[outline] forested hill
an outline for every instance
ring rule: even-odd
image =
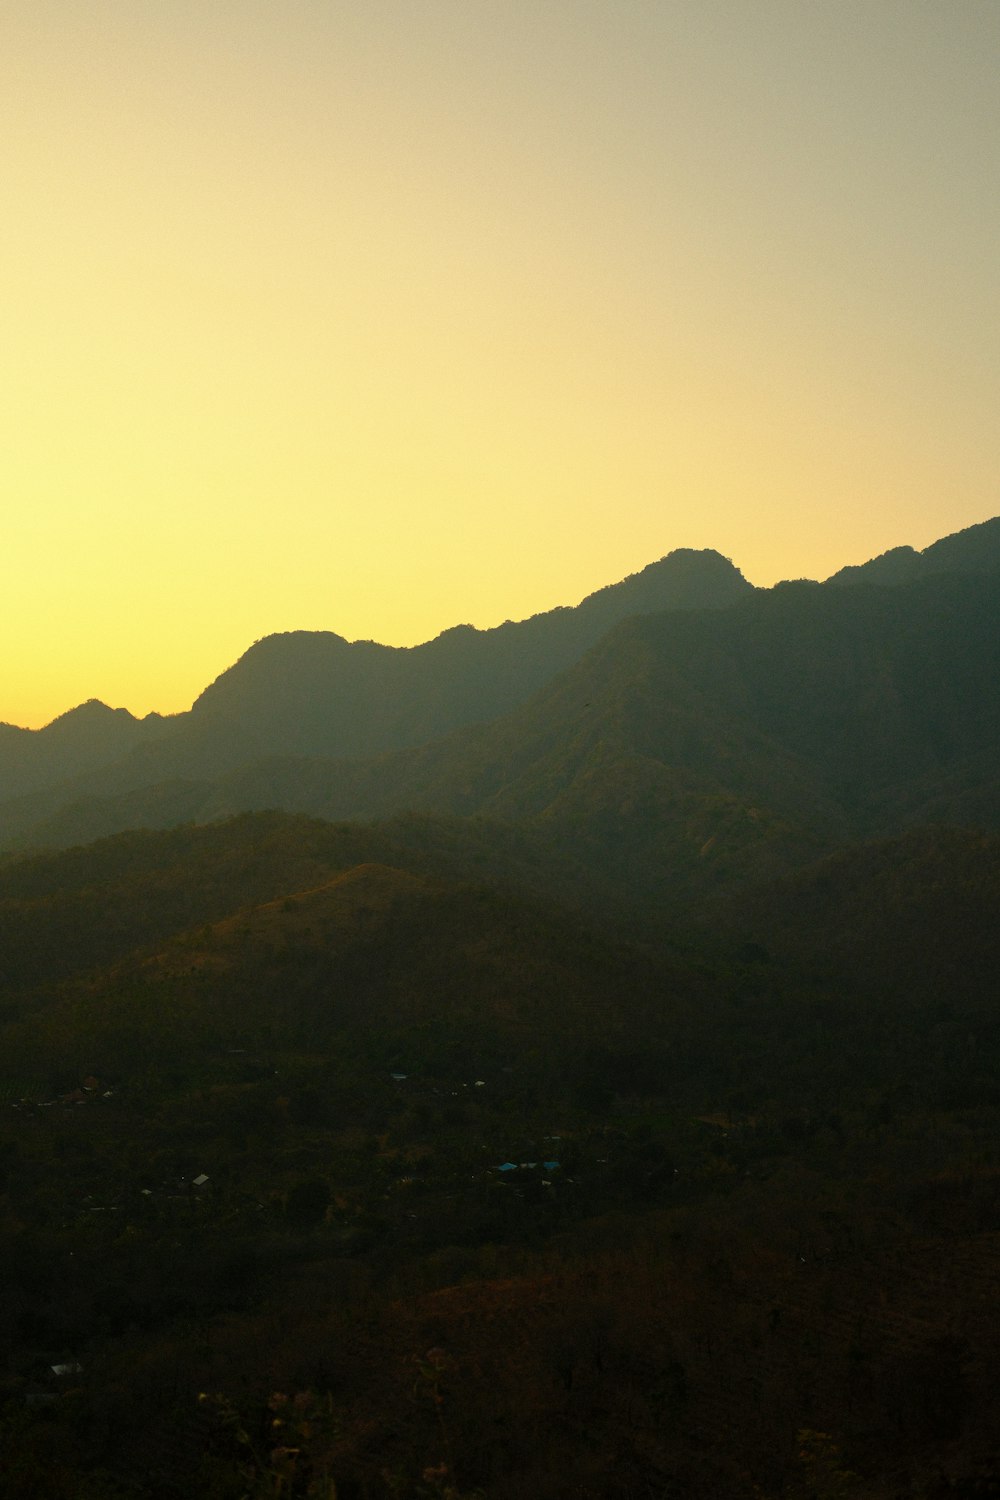
[[[679,551],[577,605],[485,631],[459,626],[420,647],[399,649],[299,631],[261,640],[205,690],[189,713],[141,722],[92,702],[36,733],[0,726],[0,848],[65,843],[132,826],[158,826],[273,805],[338,817],[379,816],[406,808],[521,816],[574,803],[642,798],[673,801],[685,777],[700,795],[734,796],[798,819],[808,805],[810,823],[866,816],[862,802],[913,808],[939,798],[938,817],[990,816],[995,791],[990,763],[971,764],[990,748],[977,686],[987,642],[1000,528],[998,519],[943,540],[919,555],[902,548],[857,570],[853,588],[842,572],[827,586],[801,584],[756,591],[719,553]],[[919,704],[924,661],[937,690],[966,683],[942,722],[922,726]],[[664,619],[648,640],[625,619]],[[659,663],[643,688],[641,660],[651,648]],[[900,600],[882,597],[889,582],[900,585]],[[983,617],[961,621],[967,607]]]
[[[754,592],[737,568],[716,552],[679,550],[620,583],[594,593],[575,608],[561,608],[484,631],[460,624],[417,648],[391,648],[371,642],[349,643],[330,633],[294,632],[261,640],[201,694],[191,711],[191,724],[200,734],[237,735],[266,752],[357,755],[423,743],[470,723],[491,719],[522,701],[581,656],[621,619],[653,611],[722,608]]]
[[[616,872],[630,885],[675,883],[690,890],[740,872],[750,877],[799,862],[848,837],[892,831],[925,820],[1000,824],[1000,786],[994,757],[1000,726],[1000,598],[993,578],[942,576],[894,589],[790,584],[756,594],[727,611],[657,614],[623,622],[575,666],[511,714],[418,748],[357,760],[270,758],[217,779],[174,781],[116,799],[85,800],[34,831],[38,843],[66,844],[131,826],[203,821],[245,810],[279,807],[336,819],[383,817],[409,811],[526,823],[579,861]]]
[[[844,567],[826,581],[835,585],[863,582],[888,585],[909,582],[943,572],[958,573],[995,573],[1000,571],[1000,519],[994,518],[945,537],[919,552],[908,546],[896,547],[864,564]]]
[[[995,1392],[1000,1194],[996,914],[1000,853],[995,837],[922,834],[841,854],[732,908],[698,938],[664,925],[638,942],[511,886],[430,875],[386,830],[338,829],[270,813],[202,828],[128,835],[0,870],[0,1322],[9,1336],[0,1375],[1,1500],[97,1500],[306,1495],[316,1473],[356,1500],[507,1500],[673,1493],[694,1500],[893,1500],[987,1495],[1000,1439]],[[469,825],[467,859],[487,837]]]
[[[677,550],[627,579],[593,593],[575,607],[558,609],[484,631],[458,625],[417,648],[391,648],[368,641],[350,643],[331,632],[294,632],[261,639],[199,696],[190,712],[141,720],[92,700],[36,732],[0,724],[0,804],[40,794],[38,801],[8,810],[1,823],[27,824],[76,795],[141,788],[175,776],[212,776],[270,753],[354,755],[421,743],[466,724],[490,718],[520,702],[580,656],[619,620],[638,613],[664,609],[721,608],[753,591],[738,569],[716,552]],[[45,790],[64,783],[67,789],[53,798]]]

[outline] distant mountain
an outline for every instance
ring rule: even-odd
[[[469,723],[490,719],[521,702],[580,656],[617,622],[632,615],[667,609],[722,608],[753,592],[741,573],[717,552],[676,551],[636,575],[590,596],[575,608],[562,608],[487,630],[458,625],[417,648],[391,648],[371,642],[348,643],[335,634],[301,632],[272,636],[260,641],[204,691],[193,706],[189,720],[202,750],[206,736],[225,746],[234,738],[265,753],[361,755],[423,743]]]
[[[0,723],[0,787],[5,798],[18,796],[86,772],[129,753],[132,749],[153,739],[161,732],[166,721],[159,714],[151,714],[139,721],[124,709],[112,709],[97,700],[91,700],[65,713],[40,730],[34,731]]]
[[[741,573],[718,553],[677,550],[633,576],[587,597],[576,608],[561,608],[485,631],[461,625],[416,648],[391,648],[371,642],[349,642],[330,632],[294,632],[261,639],[201,694],[189,713],[138,720],[92,701],[37,732],[0,725],[0,802],[7,804],[1,823],[14,830],[34,824],[76,797],[125,793],[169,780],[213,777],[269,754],[360,755],[426,742],[463,725],[489,719],[527,698],[553,675],[575,661],[615,623],[633,614],[660,609],[721,608],[753,592]]]
[[[941,539],[919,552],[908,546],[896,547],[864,564],[844,567],[827,580],[828,584],[840,585],[858,583],[871,583],[892,586],[943,572],[988,573],[1000,571],[1000,518],[994,518]]]
[[[283,808],[331,819],[381,819],[416,810],[433,818],[484,819],[516,826],[531,837],[540,876],[549,879],[550,861],[577,866],[581,893],[611,889],[646,907],[695,901],[725,887],[759,882],[807,862],[847,840],[973,811],[981,825],[1000,828],[1000,788],[995,749],[1000,733],[1000,595],[990,578],[941,576],[898,588],[783,585],[725,611],[649,614],[619,624],[582,660],[511,713],[422,746],[356,759],[269,757],[212,779],[166,782],[116,798],[81,799],[32,831],[37,843],[70,844],[130,826],[212,821],[245,810]]]
[[[721,613],[649,615],[622,624],[583,660],[518,711],[434,745],[359,764],[260,766],[217,792],[242,802],[256,794],[270,801],[305,791],[309,809],[327,816],[383,816],[410,806],[438,813],[534,820],[616,874],[639,881],[672,878],[698,888],[715,874],[756,876],[764,865],[846,837],[909,825],[944,807],[974,804],[982,822],[1000,827],[995,755],[1000,733],[1000,596],[992,579],[939,577],[900,589],[827,590],[788,584]]]
[[[799,584],[758,591],[719,553],[680,551],[569,608],[483,631],[460,625],[418,648],[392,648],[324,633],[296,632],[262,639],[202,693],[189,713],[141,721],[91,703],[38,732],[4,729],[0,750],[0,846],[75,842],[128,826],[166,826],[274,806],[341,818],[384,817],[412,807],[436,813],[559,820],[606,816],[605,803],[640,808],[717,846],[718,832],[699,810],[710,805],[769,810],[794,843],[827,838],[826,830],[935,807],[938,818],[991,818],[1000,796],[990,692],[979,676],[1000,548],[1000,518],[946,538],[918,554],[904,547],[819,585]],[[925,679],[951,688],[947,713],[935,698],[921,722],[916,710]],[[626,620],[663,620],[651,634]],[[961,598],[983,617],[966,621]],[[966,653],[966,628],[978,644]]]

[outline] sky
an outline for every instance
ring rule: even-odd
[[[757,584],[829,573],[903,543],[918,547],[996,514],[1000,388],[1000,3],[987,0],[3,0],[0,10],[0,720],[35,728],[91,696],[138,713],[179,711],[262,635],[307,628],[410,646],[460,622],[484,627],[577,600],[679,547],[717,548]]]

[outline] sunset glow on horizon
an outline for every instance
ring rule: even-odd
[[[181,710],[259,636],[313,628],[393,644],[416,644],[459,622],[485,627],[578,600],[678,547],[717,548],[757,584],[829,573],[903,543],[918,547],[997,514],[1000,245],[1000,8],[986,0],[848,0],[833,7],[791,0],[311,0],[9,0],[1,30],[0,111],[5,145],[0,262],[3,344],[0,468],[4,523],[0,721],[36,727],[91,696],[140,714]]]

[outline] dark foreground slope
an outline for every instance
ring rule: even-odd
[[[330,1493],[367,1499],[672,1494],[695,1497],[940,1496],[989,1472],[1000,1442],[993,1392],[998,1323],[1000,1037],[993,1023],[997,840],[957,833],[862,848],[749,901],[708,934],[637,943],[523,892],[371,856],[386,830],[337,829],[271,814],[204,829],[137,835],[12,866],[3,875],[0,916],[9,935],[30,909],[34,927],[4,985],[0,1135],[0,1311],[10,1335],[2,1373],[3,1496],[229,1497]],[[964,967],[955,1005],[938,988],[956,962]],[[920,986],[908,953],[938,965]]]

